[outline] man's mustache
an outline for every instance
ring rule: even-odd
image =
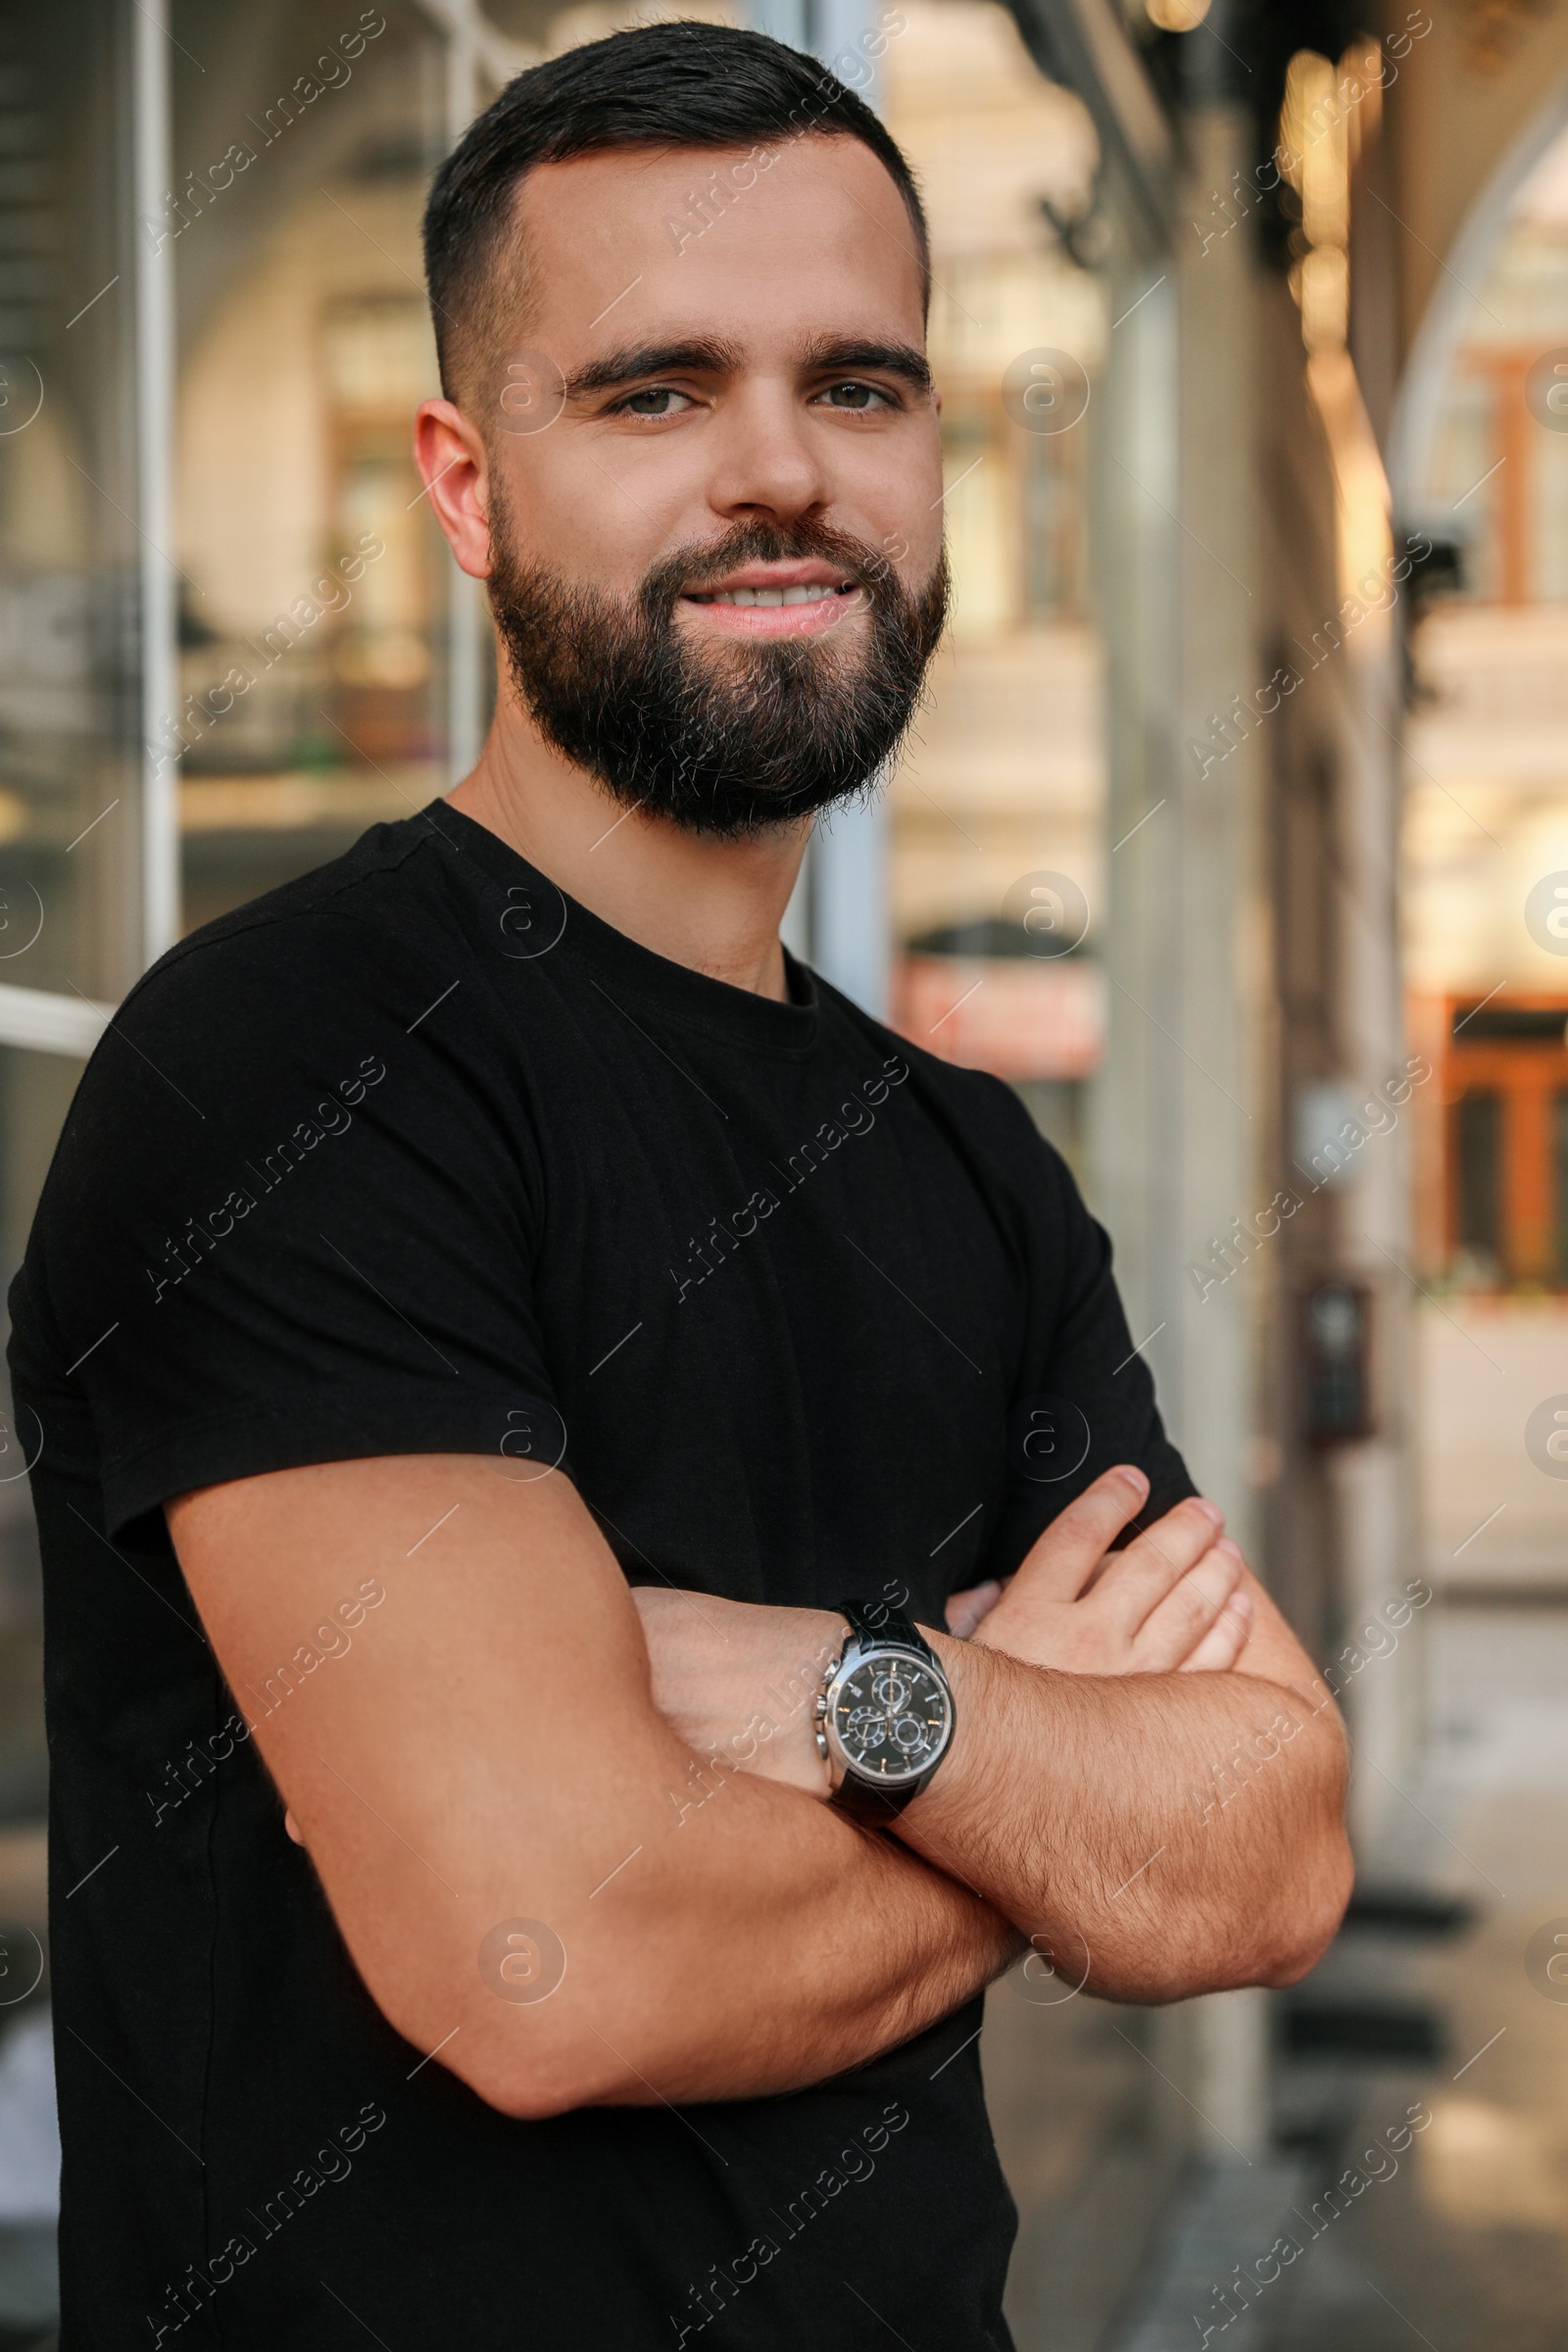
[[[673,553],[654,566],[645,578],[641,600],[646,610],[668,612],[683,592],[706,587],[749,564],[815,560],[834,566],[858,586],[869,590],[888,569],[886,560],[867,544],[830,529],[790,529],[753,524],[734,529],[717,542]]]

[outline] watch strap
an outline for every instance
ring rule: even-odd
[[[847,1771],[827,1800],[836,1809],[862,1826],[874,1829],[886,1828],[924,1788],[929,1775],[916,1782],[896,1788],[884,1789]]]
[[[908,1615],[885,1602],[850,1598],[840,1601],[839,1609],[849,1622],[853,1634],[865,1643],[897,1646],[908,1649],[927,1661],[935,1662],[935,1654]]]

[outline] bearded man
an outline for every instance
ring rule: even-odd
[[[1342,1735],[1303,1656],[1168,1444],[1115,1295],[1104,1235],[1008,1090],[904,1044],[783,952],[778,932],[812,820],[887,772],[915,705],[945,607],[938,411],[924,353],[925,225],[905,161],[871,113],[805,57],[749,33],[674,24],[617,35],[524,74],[468,131],[434,184],[425,244],[445,393],[418,414],[418,461],[459,565],[488,583],[504,657],[493,733],[456,792],[175,948],[122,1006],[75,1098],[14,1298],[13,1363],[45,1556],[67,2352],[146,2342],[255,2348],[731,2345],[998,2347],[1012,2214],[985,2116],[976,2044],[984,1986],[1028,1951],[1091,1993],[1144,2002],[1298,1977],[1323,1948],[1347,1897]],[[1273,1760],[1221,1807],[1212,1778],[1243,1742]],[[716,172],[731,201],[694,215],[690,192]]]

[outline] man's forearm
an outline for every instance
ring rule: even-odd
[[[1229,1984],[1289,1983],[1314,1961],[1337,1922],[1348,1889],[1349,1862],[1341,1820],[1345,1767],[1344,1739],[1332,1707],[1317,1711],[1297,1691],[1243,1673],[1101,1677],[1049,1672],[991,1649],[931,1634],[954,1686],[960,1736],[927,1790],[901,1817],[897,1833],[920,1855],[963,1881],[1016,1923],[1059,1968],[1101,1993],[1143,2000],[1174,1998]]]
[[[925,1628],[955,1687],[957,1736],[927,1788],[895,1823],[903,1843],[1008,1917],[1071,1980],[1112,1996],[1154,2001],[1236,1984],[1288,1983],[1313,1963],[1340,1920],[1351,1877],[1342,1814],[1346,1760],[1342,1728],[1299,1644],[1234,1546],[1219,1542],[1220,1514],[1198,1499],[1184,1503],[1110,1561],[1104,1547],[1148,1487],[1140,1473],[1110,1471],[1046,1530],[969,1642]],[[641,1591],[636,1594],[660,1714],[696,1749],[721,1747],[733,1724],[757,1721],[761,1692],[814,1690],[845,1638],[843,1616]],[[824,1798],[829,1788],[806,1708],[791,1703],[745,1767]],[[1240,1587],[1248,1606],[1238,1616],[1228,1602]]]
[[[1308,1689],[1312,1669],[1261,1588],[1248,1580],[1255,1603],[1251,1672],[1066,1671],[1028,1661],[1027,1642],[1040,1640],[1015,1588],[970,1642],[925,1629],[955,1685],[957,1736],[926,1791],[897,1819],[903,1842],[1009,1917],[1071,1980],[1127,1999],[1157,2000],[1237,1984],[1287,1982],[1310,1965],[1336,1925],[1348,1890],[1349,1864],[1341,1816],[1345,1764],[1343,1734],[1331,1700]],[[693,1746],[722,1748],[727,1725],[746,1722],[763,1690],[819,1689],[823,1661],[836,1656],[845,1624],[838,1614],[704,1601],[695,1619],[685,1595],[639,1593],[639,1610],[655,1661],[655,1702]],[[771,1738],[746,1765],[825,1797],[828,1788],[807,1707],[793,1704],[770,1717]]]
[[[485,1457],[409,1456],[294,1469],[187,1495],[170,1513],[181,1564],[229,1685],[238,1693],[262,1683],[292,1631],[319,1622],[332,1597],[441,1527],[441,1571],[406,1575],[374,1642],[355,1646],[355,1669],[257,1717],[253,1734],[369,1993],[394,2028],[505,2114],[538,2117],[582,2105],[741,2097],[797,2087],[859,2064],[950,2013],[1008,1961],[1015,1932],[911,1853],[858,1830],[804,1791],[702,1762],[763,1710],[805,1731],[820,1669],[796,1613],[777,1611],[781,1644],[761,1682],[789,1685],[777,1701],[761,1690],[723,1712],[713,1739],[683,1739],[654,1704],[646,1641],[623,1576],[564,1480],[514,1485]],[[666,1604],[724,1655],[724,1604],[691,1595]]]
[[[600,2087],[579,2086],[579,2103],[639,2104],[651,2099],[723,2099],[785,2091],[822,2081],[903,2043],[962,2006],[1027,1948],[1027,1938],[996,1908],[905,1846],[861,1829],[795,1790],[738,1773],[681,1836],[692,1841],[626,1893],[634,1936],[641,1913],[650,1939],[658,1936],[672,1966],[639,1972],[667,1980],[664,1997],[647,2005],[637,2040],[616,2043],[640,2071],[612,2068]]]

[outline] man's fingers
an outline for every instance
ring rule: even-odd
[[[1218,1506],[1200,1498],[1189,1498],[1142,1533],[1121,1553],[1110,1556],[1097,1581],[1090,1605],[1110,1608],[1128,1639],[1134,1638],[1150,1615],[1221,1538],[1224,1517]]]
[[[1216,1622],[1190,1655],[1181,1662],[1180,1671],[1228,1671],[1236,1666],[1246,1647],[1252,1626],[1254,1611],[1250,1595],[1241,1587],[1231,1595]]]
[[[1120,1465],[1102,1474],[1045,1530],[1024,1559],[1018,1573],[1047,1597],[1061,1600],[1076,1599],[1115,1537],[1142,1506],[1149,1493],[1149,1479],[1133,1465]]]
[[[945,1614],[948,1631],[956,1638],[967,1640],[1002,1595],[1003,1586],[998,1580],[989,1580],[977,1587],[950,1595],[945,1604]]]
[[[1233,1544],[1215,1544],[1184,1575],[1146,1619],[1132,1642],[1136,1670],[1150,1672],[1172,1672],[1185,1662],[1215,1626],[1244,1574],[1241,1554]]]

